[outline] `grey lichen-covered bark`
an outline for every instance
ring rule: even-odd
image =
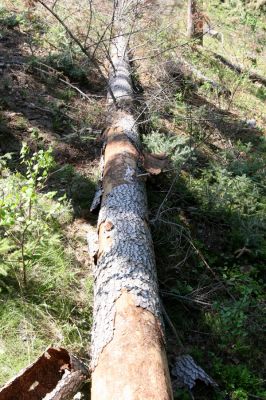
[[[172,374],[176,379],[176,383],[179,388],[187,387],[188,389],[192,389],[195,385],[197,380],[203,381],[206,385],[210,385],[214,387],[218,386],[214,380],[199,366],[198,366],[190,355],[184,355],[177,357],[174,365],[172,369]]]
[[[95,365],[103,347],[113,338],[113,327],[115,312],[115,302],[121,294],[121,290],[125,289],[135,295],[136,305],[151,311],[155,315],[160,317],[160,308],[154,255],[151,235],[146,221],[147,215],[147,204],[144,184],[138,181],[135,175],[129,177],[130,183],[126,183],[113,188],[103,201],[99,217],[99,225],[107,220],[110,227],[109,233],[112,243],[100,259],[95,268],[94,311],[92,358],[92,364]]]

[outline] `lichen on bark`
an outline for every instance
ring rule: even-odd
[[[149,310],[161,320],[156,270],[152,240],[147,221],[147,202],[144,184],[135,180],[135,182],[116,186],[103,200],[98,223],[99,227],[107,220],[109,227],[101,234],[109,237],[109,245],[100,256],[94,270],[95,281],[94,296],[94,313],[93,336],[92,367],[96,364],[102,349],[112,340],[115,314],[115,303],[121,294],[123,289],[134,295],[136,305]]]

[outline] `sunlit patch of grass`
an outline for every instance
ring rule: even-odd
[[[62,238],[51,238],[50,243],[46,243],[38,249],[39,255],[38,263],[28,273],[29,284],[23,295],[18,293],[17,284],[14,280],[5,279],[5,286],[7,290],[2,290],[0,300],[0,385],[29,363],[49,345],[59,345],[67,347],[69,350],[86,356],[86,348],[88,350],[90,325],[92,321],[91,298],[92,278],[88,275],[86,279],[80,282],[78,276],[83,273],[83,265],[78,265],[70,251],[66,250],[62,243]]]
[[[37,152],[29,157],[29,148],[24,145],[21,152],[21,159],[27,167],[26,172],[27,180],[22,173],[10,171],[7,166],[7,156],[0,159],[1,174],[0,179],[1,206],[0,277],[0,385],[13,376],[23,367],[27,365],[49,345],[59,345],[67,347],[71,351],[85,356],[88,349],[89,335],[92,320],[91,299],[91,284],[90,270],[84,271],[84,267],[76,260],[74,251],[71,246],[70,240],[64,232],[65,226],[72,222],[72,211],[69,202],[62,196],[57,197],[55,192],[44,191],[45,187],[44,180],[49,167],[54,166],[50,150]],[[30,228],[25,230],[27,224]]]

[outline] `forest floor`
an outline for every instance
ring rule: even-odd
[[[171,162],[170,170],[147,180],[151,223],[162,299],[168,315],[178,334],[178,339],[166,321],[167,343],[170,365],[179,353],[189,354],[220,385],[217,390],[198,384],[193,391],[195,399],[225,399],[240,400],[265,398],[264,339],[265,318],[264,275],[264,262],[266,254],[265,229],[265,110],[266,88],[261,82],[251,82],[247,73],[239,74],[223,65],[214,55],[218,53],[233,62],[243,65],[248,72],[252,68],[266,78],[266,37],[265,14],[226,2],[210,1],[204,9],[222,40],[205,35],[203,48],[186,39],[186,8],[182,1],[149,1],[133,27],[136,32],[132,37],[133,66],[139,125],[144,145],[150,152],[167,154]],[[27,365],[49,345],[61,345],[88,362],[92,316],[92,299],[93,281],[90,261],[87,251],[86,236],[96,232],[97,215],[89,211],[97,184],[102,132],[106,128],[105,101],[106,95],[105,80],[55,19],[40,6],[30,11],[19,1],[3,0],[0,10],[0,165],[1,216],[0,263],[0,386]],[[79,39],[84,41],[86,25],[90,15],[84,0],[56,5],[55,9]],[[110,14],[108,2],[96,2],[90,43],[97,42]],[[209,83],[199,84],[179,62],[182,58],[229,91],[214,90]],[[185,389],[174,388],[176,399],[190,399],[191,394]],[[104,61],[106,46],[96,46],[98,59]],[[36,183],[35,170],[48,172]]]

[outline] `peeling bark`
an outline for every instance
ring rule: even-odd
[[[88,376],[88,370],[85,365],[62,348],[49,348],[33,363],[21,372],[0,389],[0,400],[68,400],[76,393]]]
[[[157,318],[149,311],[141,307],[136,307],[136,302],[134,296],[127,291],[124,291],[116,302],[116,312],[113,338],[109,345],[105,347],[100,357],[98,365],[92,376],[92,400],[96,399],[103,400],[129,400],[165,400],[172,399],[171,388],[164,345],[162,338],[161,328]]]
[[[109,85],[116,100],[115,105],[110,94],[107,99],[109,110],[109,126],[105,133],[104,169],[102,184],[103,192],[98,222],[99,246],[96,265],[94,271],[95,280],[94,293],[94,320],[92,332],[92,351],[91,355],[92,381],[91,400],[155,400],[172,400],[171,386],[165,350],[163,327],[159,297],[153,245],[148,223],[147,202],[145,184],[141,177],[140,165],[143,163],[140,139],[133,112],[133,93],[129,62],[127,55],[127,39],[122,35],[114,40],[111,51],[112,67],[109,81]],[[123,31],[124,22],[121,18],[118,22]]]

